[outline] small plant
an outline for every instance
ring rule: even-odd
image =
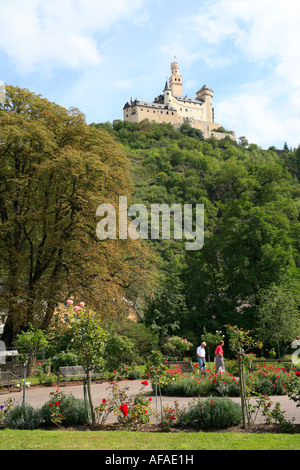
[[[180,409],[177,401],[174,401],[174,406],[166,405],[164,406],[161,414],[161,418],[160,427],[162,431],[168,431],[177,424],[179,418],[183,410]]]
[[[256,405],[249,405],[249,409],[252,421],[254,423],[257,417],[259,410],[265,419],[265,424],[270,425],[280,425],[281,430],[284,432],[290,432],[294,431],[294,426],[293,422],[295,419],[294,417],[292,421],[287,421],[284,415],[285,411],[281,410],[281,406],[279,402],[275,403],[273,408],[273,403],[268,395],[264,394],[259,396],[256,401]]]
[[[141,374],[142,375],[140,370],[138,369],[135,369],[128,371],[128,379],[131,380],[135,380],[141,378]]]
[[[151,408],[151,404],[152,398],[143,396],[142,394],[145,386],[149,384],[146,380],[141,383],[142,387],[137,395],[130,398],[127,394],[128,387],[122,389],[113,381],[110,386],[111,388],[108,398],[103,398],[101,404],[95,408],[95,412],[96,422],[103,425],[106,421],[109,414],[114,413],[117,417],[118,423],[130,429],[138,429],[139,426],[150,422],[150,415],[154,414]]]
[[[31,405],[27,404],[20,404],[22,405],[17,405],[11,408],[8,412],[6,416],[6,427],[10,429],[27,430],[31,430],[36,429],[40,427],[41,419],[40,410],[34,409]]]
[[[5,404],[0,406],[0,425],[6,425],[6,419],[9,412],[14,406],[14,399],[12,398],[10,398],[4,403]]]

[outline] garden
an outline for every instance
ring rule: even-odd
[[[17,405],[10,396],[0,408],[0,424],[2,429],[33,430],[37,429],[114,430],[153,432],[210,431],[216,432],[234,430],[253,432],[258,429],[262,432],[299,433],[299,424],[286,419],[280,403],[272,401],[275,396],[285,395],[300,408],[300,368],[292,363],[275,364],[269,359],[255,364],[256,356],[249,350],[262,347],[261,343],[252,339],[248,332],[227,324],[226,337],[234,357],[226,362],[226,371],[216,371],[214,361],[206,363],[208,367],[204,370],[187,356],[192,344],[184,338],[170,337],[162,349],[150,350],[151,342],[146,360],[125,362],[118,353],[126,351],[126,341],[115,334],[108,334],[93,311],[88,309],[82,304],[81,309],[73,310],[72,337],[66,349],[53,359],[36,360],[38,352],[48,347],[48,340],[44,333],[33,328],[19,335],[15,345],[22,351],[24,364],[24,385],[33,379],[37,386],[54,387],[54,391],[49,391],[49,399],[39,408],[35,408],[26,402],[26,387],[23,391],[23,402]],[[76,365],[83,366],[85,374],[81,381],[84,399],[75,398],[71,393],[66,393],[57,386],[57,373],[61,365]],[[92,373],[96,368],[102,371],[101,380],[106,382],[108,392],[94,404],[91,390],[93,382]],[[140,381],[140,391],[133,395],[129,393],[129,387],[120,386],[123,379]],[[163,397],[189,397],[189,404],[180,407],[176,399],[173,406],[163,404]],[[26,373],[29,364],[34,365],[35,375],[27,378]],[[259,413],[264,417],[264,423],[257,426],[256,420]],[[152,394],[144,393],[147,385],[152,386]],[[107,420],[112,414],[116,418],[113,424]],[[239,397],[235,402],[231,397]],[[220,336],[218,331],[215,340]]]

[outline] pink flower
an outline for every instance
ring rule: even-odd
[[[73,308],[77,311],[81,310],[81,307],[80,306],[76,306]]]
[[[80,306],[83,307],[85,306],[85,303],[84,302],[80,302]]]
[[[73,300],[69,299],[68,301],[67,299],[67,305],[72,305],[73,304]]]

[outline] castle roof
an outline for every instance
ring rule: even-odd
[[[188,95],[183,96],[177,95],[173,95],[176,100],[186,102],[190,102],[198,104],[200,104],[204,103],[204,100],[202,99],[194,98],[186,96]]]
[[[123,109],[124,109],[135,106],[141,106],[153,108],[158,109],[167,109],[173,111],[177,111],[175,108],[169,105],[166,105],[155,102],[153,103],[142,101],[140,101],[136,99],[137,100],[132,101],[131,104],[128,101],[125,105]]]

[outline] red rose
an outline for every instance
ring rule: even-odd
[[[49,405],[51,408],[53,404],[51,403],[49,403]]]
[[[108,401],[104,398],[103,397],[102,402],[103,404],[107,402]]]
[[[125,417],[126,416],[128,415],[128,405],[126,404],[124,404],[120,406],[120,409]]]
[[[149,382],[145,380],[146,381],[141,382],[141,384],[146,386],[150,384],[147,383]]]
[[[55,404],[57,407],[59,405],[59,401],[56,401]]]

